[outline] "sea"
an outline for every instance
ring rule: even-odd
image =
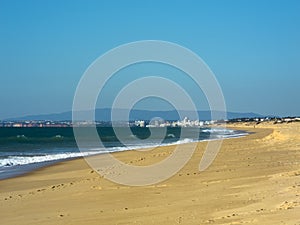
[[[72,127],[28,127],[24,128],[10,127],[0,127],[0,180],[21,175],[45,166],[53,164],[57,162],[81,157],[90,155],[101,154],[109,152],[117,152],[152,147],[210,140],[241,137],[248,134],[247,132],[221,128],[185,128],[185,134],[182,138],[182,128],[178,127],[156,128],[150,129],[146,127],[131,127],[131,135],[127,136],[125,145],[123,138],[121,142],[112,127],[98,127],[97,131],[103,147],[99,148],[94,146],[100,146],[91,141],[84,149],[80,151],[77,145]],[[154,133],[164,133],[163,138],[158,138]],[[117,128],[122,130],[127,128]],[[78,128],[81,129],[89,129],[87,128]]]

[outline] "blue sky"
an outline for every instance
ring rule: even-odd
[[[6,1],[0,0],[0,119],[31,114],[41,114],[71,110],[73,97],[77,84],[87,67],[98,57],[113,48],[129,42],[148,39],[171,41],[191,49],[205,61],[215,74],[222,88],[229,111],[244,112],[253,112],[285,116],[290,115],[300,115],[300,62],[300,1],[146,1],[37,1]]]

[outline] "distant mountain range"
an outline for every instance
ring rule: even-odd
[[[138,120],[150,120],[155,117],[159,117],[165,120],[179,120],[183,119],[182,117],[187,117],[192,120],[197,118],[193,118],[194,113],[192,111],[182,110],[178,112],[177,110],[162,111],[140,110],[135,109],[130,111],[129,117],[131,121]],[[72,120],[72,112],[68,110],[68,112],[48,114],[38,115],[31,115],[22,117],[14,118],[10,118],[6,120],[18,121],[33,120],[42,120],[61,121],[65,121]],[[107,109],[96,109],[95,113],[95,117],[96,121],[111,121],[111,109],[105,108]],[[260,114],[252,113],[245,113],[227,112],[227,119],[243,118],[266,117]],[[115,109],[114,114],[115,115],[114,120],[125,120],[124,116],[128,110],[122,109]],[[198,111],[198,115],[200,120],[211,120],[211,111]],[[222,112],[215,111],[215,115],[217,115],[217,119],[225,119]],[[87,111],[78,112],[81,116],[82,120],[84,120],[85,116],[88,112]],[[181,117],[179,115],[180,112]]]

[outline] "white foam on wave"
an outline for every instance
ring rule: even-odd
[[[102,152],[98,152],[92,151],[90,152],[62,153],[45,155],[41,156],[42,155],[36,156],[10,156],[6,158],[0,160],[0,167],[7,167],[12,166],[25,165],[35,163],[47,162],[51,161],[60,160],[71,158],[81,157],[86,156],[93,155],[101,153]]]
[[[184,138],[186,139],[175,141],[177,142],[173,142],[166,145],[175,145],[189,143],[196,142],[200,140],[189,139],[191,138]]]
[[[231,134],[235,132],[236,131],[228,129],[222,128],[212,128],[210,129],[205,129],[201,130],[201,132],[208,133],[222,133],[229,134],[227,133]]]

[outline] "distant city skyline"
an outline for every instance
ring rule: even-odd
[[[300,1],[291,1],[162,1],[141,2],[137,1],[33,1],[3,1],[0,4],[0,85],[1,89],[0,102],[0,119],[19,117],[31,115],[67,112],[72,109],[73,98],[78,82],[85,71],[94,60],[109,50],[125,43],[141,40],[161,40],[173,42],[188,48],[200,56],[213,71],[223,91],[228,111],[235,112],[255,112],[263,115],[300,116],[299,88],[300,80],[300,13]],[[103,92],[104,105],[110,106],[117,92],[127,83],[143,75],[159,73],[174,80],[190,91],[191,96],[199,110],[207,110],[208,106],[204,95],[195,89],[193,83],[177,72],[159,66],[151,70],[147,65],[123,71],[123,76],[117,74],[112,81]],[[155,99],[145,99],[134,107],[141,109],[169,110],[173,107],[164,101]]]

